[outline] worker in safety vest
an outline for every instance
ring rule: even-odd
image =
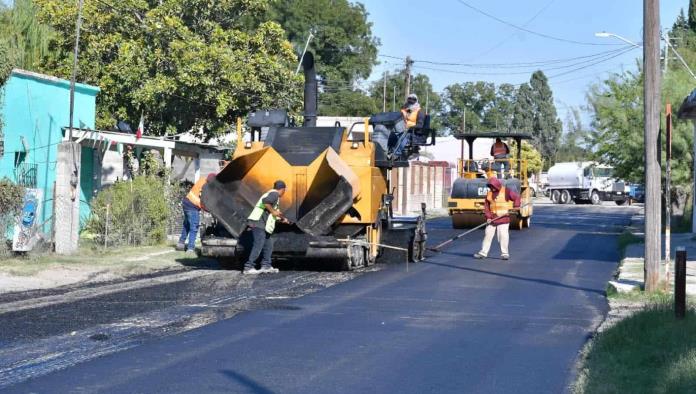
[[[491,146],[491,150],[490,155],[496,160],[496,164],[495,168],[499,170],[498,178],[503,178],[504,171],[509,170],[510,166],[509,160],[510,152],[509,146],[505,143],[499,138],[496,138],[495,143]]]
[[[394,156],[398,158],[402,153],[408,143],[408,137],[402,139],[401,136],[409,130],[413,128],[423,128],[425,117],[425,111],[422,110],[418,102],[418,98],[416,94],[410,94],[407,98],[406,103],[402,106],[401,111],[403,122],[399,122],[396,126],[396,131],[397,137],[401,142],[394,148]]]
[[[402,115],[406,124],[406,129],[417,128],[422,128],[424,124],[425,114],[421,108],[416,94],[411,94],[407,97],[407,101],[401,109]]]
[[[497,232],[497,237],[501,250],[501,257],[504,261],[509,259],[509,252],[508,248],[509,240],[509,232],[510,218],[505,203],[512,201],[515,208],[520,208],[520,196],[516,193],[502,185],[499,179],[492,177],[488,181],[488,191],[485,202],[485,216],[488,223],[485,230],[485,234],[481,250],[474,255],[475,258],[480,259],[486,258],[490,249],[493,238]]]
[[[274,183],[273,188],[262,195],[257,202],[248,218],[248,225],[253,235],[253,246],[249,258],[245,264],[243,274],[277,273],[278,269],[272,267],[272,263],[271,258],[273,250],[273,241],[272,237],[275,227],[276,221],[280,221],[283,223],[290,223],[279,210],[280,199],[286,191],[286,185],[281,179]],[[256,269],[256,261],[263,251],[263,254],[260,269]]]
[[[210,173],[207,177],[199,179],[193,186],[189,192],[182,201],[183,214],[184,219],[182,232],[178,243],[176,249],[181,251],[186,250],[186,254],[195,254],[195,241],[197,236],[200,220],[200,212],[203,207],[201,200],[201,193],[203,188],[206,183],[215,179],[215,173]],[[185,243],[188,236],[188,244]]]

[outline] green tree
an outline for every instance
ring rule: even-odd
[[[482,129],[486,130],[507,131],[511,130],[514,113],[515,99],[516,90],[514,86],[510,84],[502,84],[497,87],[495,99],[494,97],[492,106],[485,112],[482,123]]]
[[[462,118],[466,110],[466,130],[484,130],[483,122],[487,112],[494,107],[496,99],[496,89],[495,84],[489,82],[479,81],[477,82],[468,82],[450,85],[445,88],[443,97],[444,107],[442,114],[442,121],[444,126],[450,130],[461,130]]]
[[[54,34],[48,25],[40,22],[38,18],[38,9],[33,0],[15,0],[11,7],[5,7],[0,4],[0,41],[4,42],[7,51],[4,55],[5,61],[11,63],[13,67],[30,70],[34,70],[50,52],[49,43]]]
[[[372,30],[372,23],[368,21],[368,13],[363,4],[350,2],[346,0],[273,0],[268,13],[262,17],[276,21],[285,29],[287,36],[298,54],[302,53],[311,30],[313,36],[308,49],[314,53],[321,86],[323,90],[319,97],[319,115],[341,115],[346,116],[356,114],[367,115],[363,111],[372,107],[368,104],[369,99],[363,91],[354,87],[355,83],[368,78],[376,62],[379,39],[374,36]]]
[[[594,150],[594,159],[614,167],[615,174],[620,178],[633,182],[642,182],[644,173],[643,150],[643,118],[642,77],[640,73],[627,72],[614,75],[600,83],[592,86],[588,94],[589,107],[593,115],[591,139]]]
[[[360,116],[365,117],[381,111],[381,107],[379,111],[373,99],[360,91],[339,91],[332,94],[322,94],[320,97],[320,104],[319,113],[324,116]]]
[[[141,114],[145,115],[147,133],[159,135],[197,130],[205,137],[212,137],[226,131],[237,116],[242,116],[254,109],[273,107],[299,109],[301,76],[294,76],[297,58],[281,27],[275,22],[248,23],[267,11],[266,0],[169,0],[153,1],[123,0],[111,6],[104,2],[86,2],[84,8],[84,29],[81,37],[78,80],[100,86],[97,127],[110,129],[118,119],[136,123]],[[52,41],[52,46],[59,49],[58,55],[50,59],[41,67],[48,73],[66,78],[71,73],[76,4],[60,0],[35,0],[42,20],[58,32]]]
[[[416,74],[412,76],[410,91],[418,96],[421,107],[427,110],[431,117],[431,126],[442,133],[443,126],[439,115],[442,108],[442,100],[439,94],[435,92],[428,76],[423,74]],[[386,93],[386,111],[398,111],[405,102],[405,74],[403,69],[387,74]],[[384,104],[384,79],[374,81],[370,86],[369,94],[373,101],[377,112],[381,112]]]
[[[534,145],[547,160],[547,162],[551,162],[555,157],[559,144],[560,137],[562,130],[562,122],[558,119],[556,108],[553,101],[553,94],[548,82],[547,78],[542,71],[537,71],[532,74],[530,81],[534,108],[534,122],[533,127]]]
[[[322,67],[318,71],[321,77],[329,81],[338,81],[350,83],[369,77],[373,67],[376,63],[378,40],[372,33],[372,23],[368,21],[368,13],[363,4],[350,2],[346,0],[276,0],[271,2],[270,17],[284,28],[288,38],[294,45],[298,54],[302,52],[311,29],[314,37],[310,43],[309,49],[315,54],[316,62]]]
[[[422,107],[428,109],[431,114],[439,112],[441,108],[441,99],[439,94],[435,92],[428,76],[423,74],[416,74],[412,76],[410,92],[416,94]],[[404,70],[399,70],[388,73],[386,85],[386,111],[398,111],[405,102],[405,77]],[[384,90],[384,76],[380,79],[375,81],[370,85],[369,92],[370,97],[374,100],[375,104],[381,112],[383,106]]]
[[[544,163],[544,161],[539,151],[535,149],[533,145],[523,140],[522,143],[522,159],[526,160],[527,164],[527,175],[535,174],[539,174],[542,170]],[[513,163],[516,163],[517,157],[517,151],[516,142],[513,142],[510,147],[512,160]]]
[[[533,94],[531,87],[528,83],[523,83],[517,90],[514,103],[513,112],[513,122],[512,120],[513,129],[519,131],[532,132],[534,127],[534,114],[535,112]]]
[[[585,127],[582,122],[580,111],[578,108],[572,108],[567,117],[566,124],[566,129],[561,138],[560,146],[556,154],[555,162],[562,162],[585,161],[590,158],[591,153],[587,147],[587,141],[589,137],[589,132]]]

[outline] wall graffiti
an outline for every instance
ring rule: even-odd
[[[22,211],[15,224],[13,242],[13,250],[19,252],[24,252],[31,251],[39,239],[40,223],[36,223],[41,215],[43,196],[43,189],[26,189]]]

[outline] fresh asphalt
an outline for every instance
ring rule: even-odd
[[[479,248],[482,231],[461,240],[422,263],[392,265],[270,308],[257,308],[188,332],[142,342],[136,346],[5,388],[8,392],[222,392],[289,393],[391,392],[408,393],[475,392],[496,393],[521,392],[538,393],[566,391],[573,378],[578,352],[607,312],[604,288],[618,264],[617,236],[636,212],[636,208],[577,206],[537,206],[531,229],[511,234],[511,261],[499,261],[496,242],[490,258],[481,262],[470,257]],[[432,220],[429,227],[431,245],[454,235],[447,218]]]

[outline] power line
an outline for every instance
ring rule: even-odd
[[[476,58],[484,56],[492,52],[514,37],[514,34],[511,34],[490,48],[475,56]],[[547,9],[555,2],[555,0],[551,0],[536,13],[528,20],[524,23],[523,28],[528,26]]]
[[[464,6],[476,12],[500,23],[519,30],[544,38],[557,41],[579,45],[598,46],[607,46],[618,45],[620,44],[600,43],[595,43],[579,41],[558,37],[543,33],[537,32],[521,26],[511,23],[486,12],[470,4],[463,0],[455,0]]]
[[[536,67],[551,64],[557,64],[595,57],[599,57],[603,55],[617,52],[629,47],[628,45],[624,45],[622,48],[614,49],[576,57],[551,59],[526,62],[494,63],[464,63],[440,61],[417,59],[413,60],[417,63],[421,63],[444,66],[457,66],[473,68],[511,68]],[[378,55],[381,57],[402,60],[406,58],[389,55]]]
[[[487,75],[492,76],[503,75],[521,75],[528,74],[540,69],[546,71],[559,70],[576,67],[583,65],[593,65],[603,61],[608,60],[628,52],[636,47],[628,47],[618,50],[609,52],[603,55],[578,62],[559,66],[549,67],[534,67],[536,70],[519,71],[509,72],[486,72],[453,70],[420,66],[414,66],[415,68],[448,73],[468,75]]]

